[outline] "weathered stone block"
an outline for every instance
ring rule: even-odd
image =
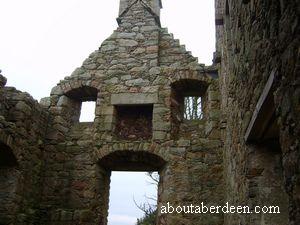
[[[60,97],[57,104],[58,107],[67,107],[72,105],[72,100],[66,96],[64,95]]]
[[[132,76],[130,75],[123,75],[125,76],[121,76],[121,80],[124,81],[133,79],[132,78]]]
[[[44,97],[46,98],[42,98],[39,103],[44,107],[48,108],[49,106],[50,108],[51,102],[51,98],[49,97]]]
[[[186,153],[186,149],[184,148],[175,147],[171,147],[170,149],[170,153],[176,155],[183,157],[184,157],[185,153]]]
[[[156,140],[162,140],[166,139],[167,135],[167,132],[161,131],[153,131],[153,139]]]
[[[149,72],[150,75],[156,75],[160,74],[161,70],[160,67],[154,67],[150,69]]]
[[[62,95],[63,94],[63,90],[62,90],[61,86],[56,86],[54,87],[53,87],[51,91],[51,95]]]
[[[116,49],[117,47],[115,45],[109,44],[111,45],[105,45],[101,46],[100,50],[101,48],[101,51],[106,52],[108,52]]]
[[[191,141],[189,140],[180,139],[179,141],[178,139],[178,146],[181,147],[187,147],[191,145]]]
[[[144,93],[122,93],[118,94],[112,94],[111,97],[111,104],[114,105],[128,105],[133,104],[131,105],[138,104],[153,104],[158,102],[158,97],[157,93],[150,93],[152,94]]]
[[[27,115],[30,115],[32,111],[31,107],[24,102],[18,102],[15,107],[15,109],[22,112]]]
[[[108,84],[117,84],[119,81],[120,80],[116,77],[112,78],[108,80],[103,81]]]
[[[133,39],[136,35],[136,33],[127,33],[123,32],[125,33],[117,33],[116,37],[122,39]]]
[[[154,119],[153,124],[153,130],[162,131],[169,131],[171,126],[170,123],[165,122],[161,121],[155,121]]]
[[[129,47],[133,47],[138,45],[138,42],[134,40],[120,39],[119,42],[120,46]]]
[[[142,28],[140,29],[142,33],[147,32],[149,32],[158,31],[158,27],[156,26],[142,26],[144,27],[140,27]]]

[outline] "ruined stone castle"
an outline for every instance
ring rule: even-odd
[[[0,74],[0,225],[107,225],[110,177],[111,171],[158,171],[160,175],[158,191],[158,207],[169,202],[173,205],[189,205],[203,202],[207,205],[223,205],[227,202],[232,205],[240,206],[275,205],[280,206],[281,214],[158,214],[157,225],[300,225],[300,122],[299,19],[300,3],[294,0],[216,0],[216,49],[212,66],[207,67],[197,61],[160,23],[160,10],[163,3],[159,0],[120,0],[118,29],[69,76],[60,81],[53,89],[49,97],[37,102],[29,95],[6,85],[6,78]],[[189,120],[183,117],[184,99],[191,96],[201,97],[201,119]],[[93,100],[96,105],[94,121],[89,123],[79,122],[81,103]]]

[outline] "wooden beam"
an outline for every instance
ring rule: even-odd
[[[277,70],[273,70],[270,75],[263,91],[257,103],[251,119],[246,131],[244,138],[246,142],[259,140],[259,139],[263,138],[263,134],[267,131],[266,130],[271,125],[269,124],[275,112],[274,98],[273,94],[274,82],[276,71]]]

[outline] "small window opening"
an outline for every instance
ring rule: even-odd
[[[152,139],[152,123],[153,105],[129,105],[131,106],[125,105],[127,106],[116,106],[116,123],[115,132],[118,137],[122,139],[137,140],[141,139],[143,140]]]
[[[154,179],[151,178],[149,173],[141,172],[125,172],[113,171],[111,177],[110,189],[109,206],[108,225],[117,225],[152,224],[156,224],[157,192],[159,177],[158,173],[156,172],[151,175]]]
[[[84,87],[76,88],[71,90],[67,93],[64,95],[68,98],[64,100],[63,105],[66,109],[64,115],[66,119],[70,121],[71,124],[75,124],[79,122],[93,122],[95,118],[95,111],[98,92],[99,91],[95,88],[87,86],[82,86]]]
[[[201,81],[189,79],[184,79],[177,81],[172,84],[171,101],[171,136],[175,139],[179,138],[179,134],[181,130],[181,124],[186,124],[186,122],[191,121],[194,126],[202,122],[205,117],[205,106],[207,85]]]
[[[202,98],[199,96],[186,96],[188,97],[184,97],[184,119],[189,120],[199,120],[203,118],[202,103]]]
[[[80,115],[79,122],[93,122],[95,118],[95,114],[96,102],[94,101],[89,101],[87,102],[82,102],[81,106],[81,110]]]

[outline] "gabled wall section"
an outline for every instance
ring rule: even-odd
[[[21,224],[33,224],[52,225],[56,224],[71,225],[77,224],[92,225],[107,225],[109,187],[111,170],[119,167],[111,164],[121,162],[122,170],[153,169],[160,171],[160,175],[158,206],[171,202],[173,206],[196,204],[204,202],[208,205],[218,205],[223,199],[222,141],[220,139],[220,98],[218,90],[218,81],[215,69],[205,67],[197,62],[197,58],[193,57],[166,29],[160,27],[159,12],[161,5],[160,1],[137,0],[128,2],[118,17],[119,27],[102,44],[99,49],[92,53],[70,76],[66,77],[53,88],[49,98],[44,98],[39,105],[24,93],[20,93],[13,89],[1,86],[3,104],[0,108],[6,133],[12,125],[12,133],[16,132],[17,136],[11,140],[25,156],[25,167],[21,169],[21,173],[28,170],[36,181],[26,183],[26,188],[32,187],[21,199],[30,212],[24,212],[23,203],[17,205],[21,207]],[[184,120],[181,113],[173,109],[183,103],[175,97],[180,95],[181,85],[196,87],[203,99],[203,118],[195,121]],[[203,215],[199,218],[197,214],[171,214],[163,215],[159,213],[156,224],[185,224],[217,225],[223,223],[223,214]],[[147,135],[137,135],[133,133],[119,135],[118,129],[126,130],[124,124],[131,130],[129,115],[123,111],[132,107],[138,110],[137,119],[147,119]],[[96,101],[95,118],[93,122],[83,124],[78,120],[82,101]],[[27,202],[27,198],[33,196],[31,203]],[[143,164],[149,161],[148,168]],[[30,151],[27,156],[27,147]]]
[[[146,1],[132,1],[131,5],[122,11],[118,18],[119,26],[101,45],[99,49],[94,52],[84,61],[82,66],[76,70],[52,89],[49,108],[52,114],[46,149],[47,154],[46,163],[46,177],[43,198],[43,204],[48,210],[48,224],[64,223],[64,225],[77,223],[88,224],[107,224],[107,213],[110,170],[100,165],[106,165],[104,161],[107,156],[117,154],[126,155],[129,151],[151,153],[162,159],[166,162],[160,170],[161,176],[159,206],[169,201],[173,203],[182,205],[204,201],[208,204],[216,204],[223,199],[222,186],[222,154],[219,127],[220,108],[217,81],[211,74],[211,70],[199,64],[196,59],[168,33],[166,29],[160,27],[159,17]],[[182,120],[177,124],[182,132],[177,132],[176,139],[172,134],[173,125],[172,116],[172,102],[174,102],[172,86],[175,82],[185,82],[186,80],[203,83],[203,94],[205,101],[205,116],[203,120],[190,123]],[[140,139],[128,134],[128,139],[120,137],[118,129],[120,120],[126,118],[120,114],[123,108],[128,106],[152,110],[151,123],[152,135]],[[71,123],[69,113],[78,110],[70,94],[87,87],[95,91],[96,104],[95,119],[93,123]],[[159,215],[157,224],[195,224],[200,218],[196,215],[173,215]],[[203,216],[200,224],[207,225],[221,224],[223,220],[223,214],[212,216]],[[135,166],[128,166],[128,171]]]

